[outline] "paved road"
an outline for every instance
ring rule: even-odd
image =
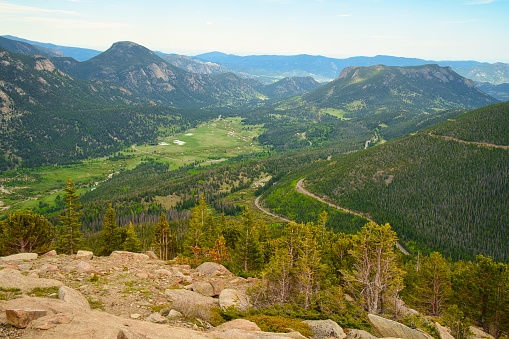
[[[291,222],[290,220],[281,216],[272,213],[259,205],[259,200],[261,196],[257,196],[254,202],[256,207],[260,210],[266,214],[276,218],[282,219],[280,220],[287,222]]]
[[[296,186],[297,191],[301,193],[309,196],[336,209],[367,219],[369,221],[375,222],[368,215],[345,208],[331,203],[326,201],[322,198],[317,196],[304,188],[303,185],[303,181],[305,180],[304,178],[299,180]],[[407,255],[411,254],[398,242],[397,241],[396,246],[403,254]]]

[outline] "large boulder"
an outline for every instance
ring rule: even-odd
[[[76,259],[79,260],[91,260],[94,256],[93,252],[90,251],[80,250],[76,253]]]
[[[223,289],[219,295],[219,305],[222,309],[226,309],[231,307],[235,308],[240,311],[247,311],[250,306],[249,300],[247,296],[244,292],[234,289]]]
[[[435,328],[437,331],[441,339],[455,339],[450,333],[450,329],[441,325],[437,322],[435,322]]]
[[[20,328],[26,328],[30,322],[43,316],[47,314],[47,310],[21,309],[7,309],[5,310],[7,322],[15,327]]]
[[[202,274],[207,275],[229,276],[233,275],[227,268],[220,264],[213,262],[206,262],[199,265],[196,269],[196,271]]]
[[[342,328],[338,324],[332,320],[328,319],[329,320],[305,320],[304,322],[308,324],[314,334],[314,338],[319,339],[325,339],[338,338],[342,339],[346,337],[346,335]]]
[[[212,297],[216,295],[213,286],[208,282],[194,282],[192,285],[192,290],[200,294],[205,296]]]
[[[90,309],[90,305],[87,299],[79,292],[69,287],[65,286],[61,286],[59,289],[58,294],[58,298],[63,301],[78,308]]]
[[[373,330],[378,337],[389,337],[411,339],[432,339],[433,337],[426,333],[418,330],[412,329],[398,322],[375,315],[371,314],[368,314],[368,320],[372,326]]]
[[[8,256],[0,257],[0,260],[7,261],[19,261],[30,260],[34,260],[38,258],[38,254],[36,253],[20,253],[11,255]]]
[[[473,339],[495,339],[493,336],[485,332],[480,328],[473,326],[472,327],[471,325],[470,330],[473,334]]]
[[[5,309],[41,309],[47,311],[47,315],[32,321],[23,332],[23,339],[60,338],[87,339],[92,338],[117,339],[119,335],[124,335],[122,338],[138,339],[145,338],[155,339],[160,338],[210,339],[215,338],[208,334],[190,329],[170,326],[166,324],[160,324],[124,318],[96,310],[84,309],[57,299],[24,297],[0,302],[0,323],[6,323]]]
[[[6,289],[18,289],[22,292],[29,292],[36,288],[43,288],[59,287],[63,285],[62,282],[52,279],[46,279],[23,275],[20,271],[12,269],[7,268],[0,271],[0,287]]]
[[[205,296],[195,292],[183,289],[167,289],[165,292],[166,297],[172,302],[172,308],[182,313],[186,317],[197,317],[208,321],[211,318],[211,309],[218,307],[218,300],[214,298]]]

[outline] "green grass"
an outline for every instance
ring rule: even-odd
[[[333,116],[337,117],[342,120],[349,120],[352,118],[346,118],[343,116],[349,112],[339,109],[331,108],[324,108],[326,109],[322,109],[321,112],[326,113]]]
[[[259,152],[263,149],[254,139],[263,132],[261,126],[244,125],[239,117],[233,118],[217,119],[176,135],[163,135],[158,139],[159,144],[132,146],[117,154],[122,155],[117,159],[109,157],[88,160],[75,164],[56,166],[47,166],[34,169],[3,173],[0,177],[0,212],[0,217],[10,212],[21,209],[36,209],[40,204],[55,205],[55,200],[58,195],[62,196],[67,177],[71,177],[78,190],[78,194],[83,194],[119,172],[132,169],[148,158],[169,163],[171,169],[198,162],[203,166],[223,161],[242,154],[250,154]],[[177,139],[186,143],[180,145],[173,142]],[[163,142],[168,145],[158,145]]]

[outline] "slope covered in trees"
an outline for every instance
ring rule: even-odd
[[[506,145],[504,132],[509,128],[509,104],[505,103],[476,110],[454,122],[449,122],[428,131],[405,137],[377,147],[335,158],[326,165],[309,173],[307,177],[308,188],[315,193],[325,196],[336,204],[369,214],[377,222],[390,222],[401,238],[411,249],[414,244],[419,249],[441,250],[445,255],[457,258],[471,258],[479,253],[492,256],[498,260],[509,260],[509,235],[506,227],[509,216],[507,208],[509,185],[509,150],[480,144],[465,143],[460,140],[436,136],[432,133],[462,137],[470,136],[469,141],[490,141]],[[473,125],[480,131],[471,133]],[[480,120],[487,124],[475,124]]]

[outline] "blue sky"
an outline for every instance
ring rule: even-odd
[[[32,40],[57,44],[105,50],[114,42],[127,40],[136,42],[153,50],[190,55],[213,51],[242,55],[267,54],[291,55],[308,54],[341,58],[353,56],[372,56],[380,54],[436,60],[474,60],[492,62],[509,62],[509,0],[165,0],[15,0],[0,0],[0,35],[12,35]]]

